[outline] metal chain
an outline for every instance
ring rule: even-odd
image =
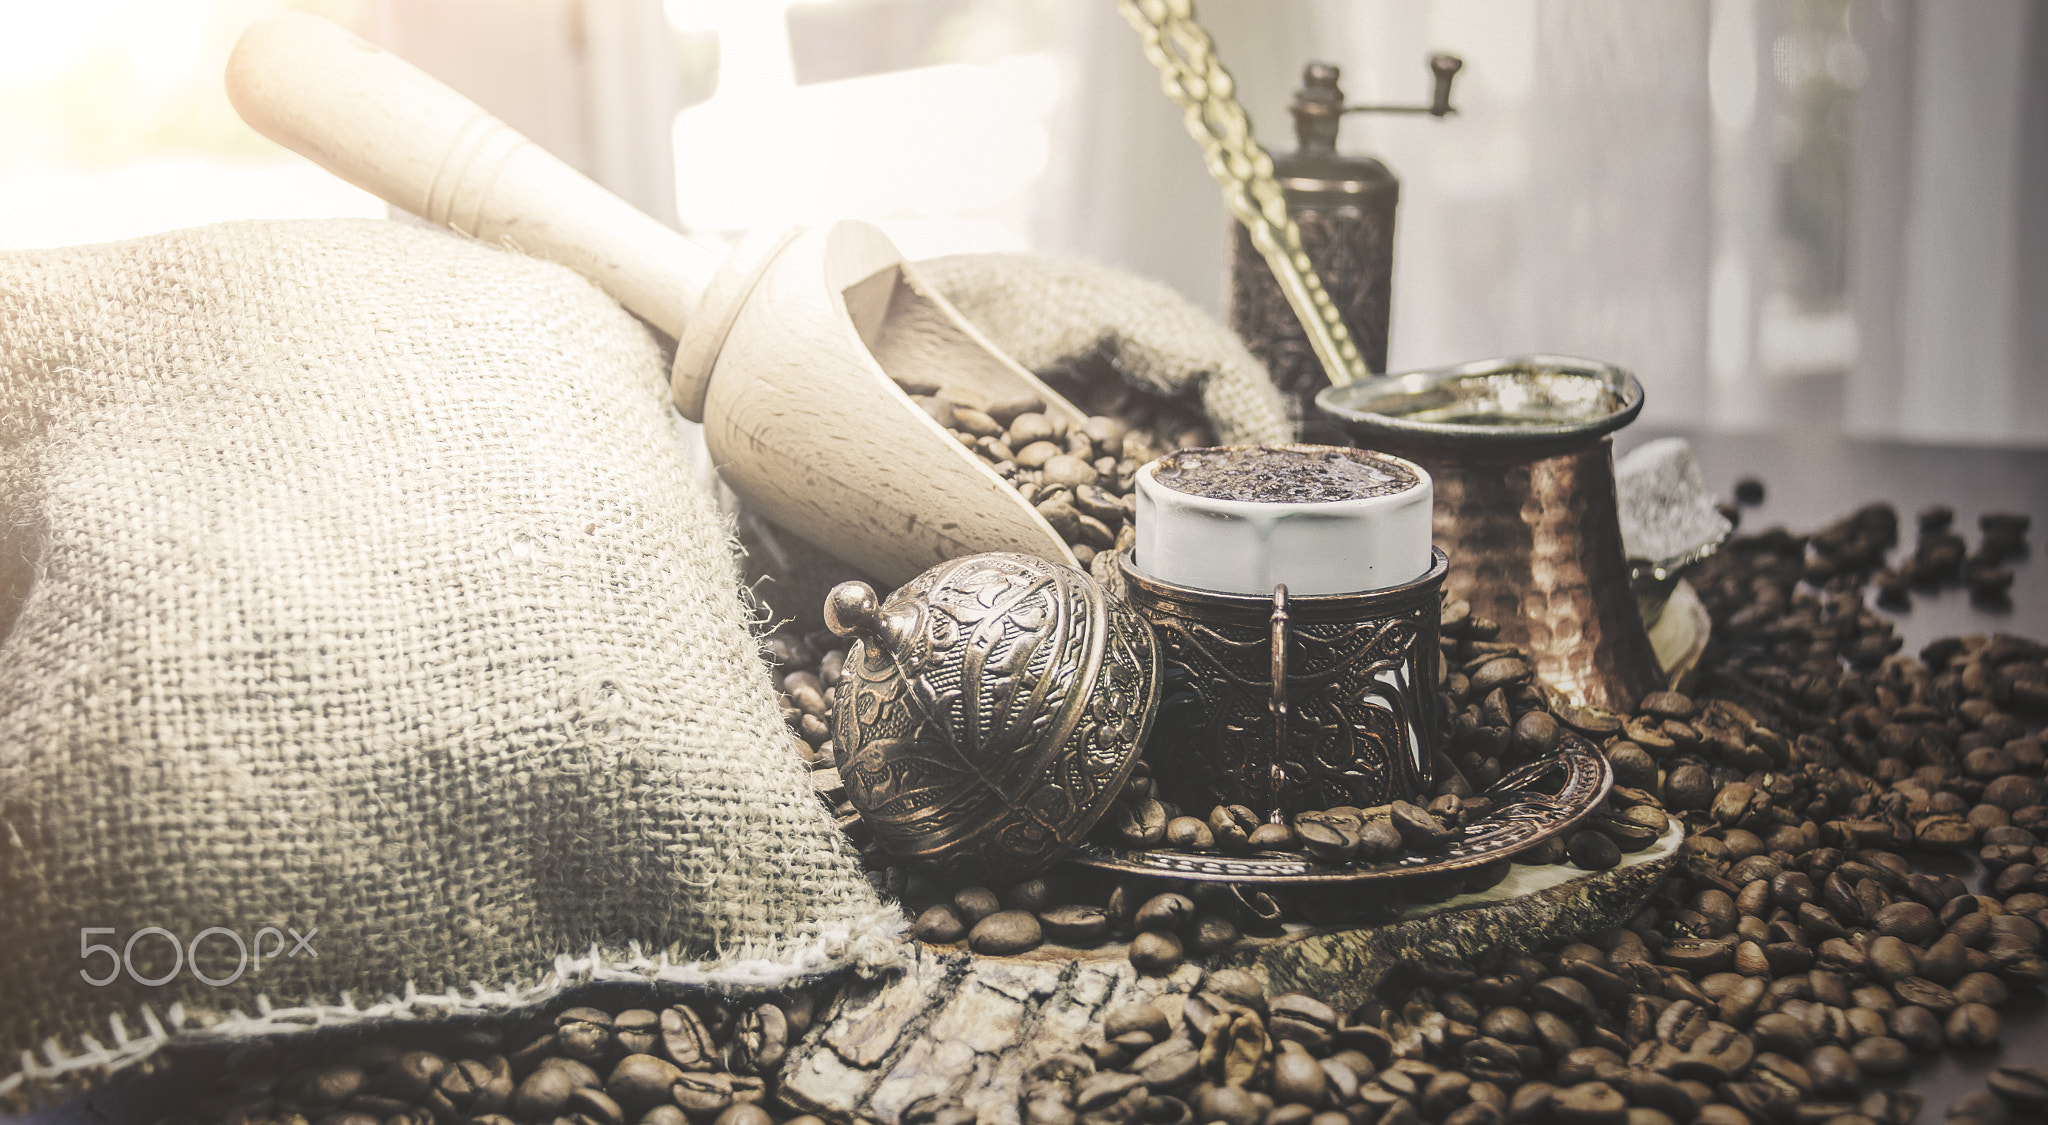
[[[1234,81],[1215,54],[1213,41],[1195,19],[1192,0],[1118,0],[1119,11],[1142,38],[1146,55],[1161,75],[1163,90],[1183,107],[1186,130],[1202,145],[1211,176],[1222,186],[1230,212],[1247,230],[1253,244],[1271,269],[1332,384],[1341,386],[1370,374],[1335,304],[1302,247],[1301,236],[1274,175],[1271,157],[1252,135],[1249,119],[1234,94]]]

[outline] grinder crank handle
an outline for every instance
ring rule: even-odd
[[[423,71],[321,18],[287,11],[258,20],[242,34],[227,64],[226,87],[235,109],[255,130],[399,208],[487,243],[506,245],[576,270],[670,338],[678,339],[720,265],[718,256],[625,202]]]

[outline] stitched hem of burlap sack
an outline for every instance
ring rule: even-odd
[[[467,993],[455,989],[424,995],[408,985],[403,994],[360,1004],[345,992],[329,1003],[277,1004],[261,993],[254,1000],[255,1011],[198,1012],[174,1003],[160,1015],[145,1005],[130,1018],[110,1017],[107,1043],[88,1035],[70,1046],[51,1038],[38,1052],[23,1052],[14,1071],[0,1078],[0,1108],[14,1114],[96,1085],[121,1071],[136,1068],[167,1047],[221,1045],[328,1030],[509,1014],[541,1005],[587,984],[641,982],[653,985],[699,986],[726,991],[768,990],[849,970],[865,978],[901,968],[907,961],[905,940],[909,922],[897,909],[877,912],[777,956],[760,955],[677,962],[666,951],[650,958],[636,942],[619,951],[593,947],[584,954],[558,954],[549,970],[532,982],[472,983]]]

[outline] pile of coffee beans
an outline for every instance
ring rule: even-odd
[[[1035,1066],[1019,1103],[1027,1125],[1503,1125],[1654,1125],[1695,1120],[1717,1125],[1908,1125],[1922,1110],[1917,1094],[1867,1081],[1910,1072],[1941,1052],[1996,1052],[2006,1005],[2048,981],[2048,794],[2038,725],[2048,712],[2048,645],[2008,635],[1947,638],[1912,654],[1865,598],[1897,539],[1896,513],[1872,505],[1809,537],[1773,530],[1737,538],[1691,574],[1716,630],[1692,691],[1653,693],[1629,716],[1575,707],[1546,693],[1495,627],[1456,603],[1445,607],[1439,788],[1426,803],[1394,810],[1331,809],[1276,827],[1248,822],[1242,809],[1158,810],[1142,768],[1106,832],[1223,851],[1260,843],[1330,856],[1428,848],[1469,816],[1484,786],[1576,730],[1603,746],[1617,774],[1614,795],[1583,831],[1515,857],[1599,869],[1678,819],[1687,839],[1673,875],[1625,925],[1531,952],[1504,945],[1470,964],[1412,963],[1349,1013],[1301,993],[1267,997],[1245,973],[1210,972],[1181,1012],[1138,1003],[1106,1011],[1101,1045]],[[581,1125],[756,1125],[793,1118],[775,1099],[775,1063],[824,1002],[792,994],[750,999],[688,993],[667,1007],[572,1008],[520,1029],[483,1026],[249,1056],[217,1096],[176,1120],[340,1125],[566,1121]],[[1051,942],[1083,949],[1117,941],[1140,971],[1161,973],[1297,919],[1321,922],[1373,917],[1369,908],[1222,884],[1094,883],[1064,870],[1001,888],[941,886],[895,867],[870,844],[864,853],[879,883],[907,904],[918,938],[1003,955]],[[846,653],[838,637],[779,633],[764,642],[822,796],[857,835],[860,826],[832,770],[831,705]],[[2048,1115],[2048,1072],[2006,1065],[1948,1110],[1956,1125],[1998,1125]],[[1405,884],[1410,901],[1453,894],[1501,877],[1503,868]],[[967,1125],[971,1111],[943,1098],[908,1107],[904,1125]],[[1991,520],[2000,565],[2025,550],[2023,521]]]
[[[1675,979],[1640,942],[1624,937],[1598,943],[1575,943],[1550,954],[1509,956],[1485,974],[1442,968],[1347,1015],[1300,991],[1268,997],[1254,976],[1234,969],[1208,974],[1175,1015],[1151,1002],[1127,1003],[1104,1012],[1101,1044],[1038,1062],[1023,1077],[1019,1109],[1024,1125],[1128,1125],[1139,1122],[1242,1125],[1491,1125],[1535,1121],[1563,1125],[1650,1125],[1694,1121],[1723,1125],[1775,1122],[1906,1125],[1917,1118],[1922,1100],[1910,1091],[1870,1087],[1863,1076],[1893,1069],[1907,1049],[1882,1036],[1858,1038],[1852,1048],[1785,1011],[1727,1018],[1728,1003],[1663,997],[1652,982]],[[2048,1074],[2035,1067],[2007,1066],[1996,1069],[1986,1090],[1958,1100],[1949,1120],[1965,1125],[2039,1119],[2048,1108]],[[975,1115],[952,1098],[932,1097],[905,1108],[905,1125],[968,1125]]]
[[[1516,858],[1606,867],[1676,816],[1688,831],[1679,871],[1628,925],[1561,948],[1391,975],[1380,998],[1299,1045],[1324,1076],[1320,1092],[1300,1061],[1287,1033],[1166,1022],[1163,1011],[1113,1011],[1100,1054],[1046,1063],[1025,1093],[1026,1121],[1308,1122],[1338,1112],[1348,1121],[1769,1122],[1909,1122],[1921,1107],[1908,1091],[1869,1091],[1864,1078],[1904,1073],[1940,1050],[1995,1051],[2009,997],[2048,981],[2042,950],[2048,919],[2048,798],[2037,725],[2048,705],[2048,646],[2009,636],[1947,639],[1907,656],[1892,625],[1863,600],[1897,531],[1891,510],[1872,505],[1808,538],[1774,530],[1738,539],[1692,575],[1717,629],[1694,691],[1652,693],[1631,716],[1605,714],[1549,697],[1491,624],[1446,606],[1442,787],[1429,804],[1371,819],[1344,808],[1264,826],[1231,807],[1184,814],[1157,800],[1142,768],[1103,832],[1120,844],[1199,848],[1300,847],[1425,850],[1475,789],[1553,748],[1567,728],[1599,741],[1617,772],[1615,795],[1586,830]],[[918,937],[996,953],[1115,939],[1143,971],[1159,972],[1314,912],[1249,888],[1153,881],[1077,906],[1056,874],[1005,888],[933,888],[908,878]],[[2005,1067],[1987,1091],[1957,1104],[1959,1122],[2027,1118],[2048,1077]],[[1978,859],[1984,880],[1973,889],[1952,866],[1958,853]],[[959,1108],[930,1104],[920,1118],[939,1121]],[[1465,888],[1422,883],[1410,897]],[[1221,1069],[1236,1052],[1239,1082]],[[1248,998],[1230,1002],[1267,1019]]]
[[[1880,604],[1890,608],[1905,608],[1911,605],[1911,591],[1966,585],[1974,602],[1995,607],[2007,604],[2015,575],[2005,563],[2024,552],[2024,537],[2030,522],[2026,515],[1987,513],[1978,519],[1981,535],[1978,549],[1972,554],[1964,537],[1953,530],[1954,511],[1946,505],[1925,509],[1917,515],[1918,536],[1912,555],[1897,566],[1878,570],[1873,579]]]
[[[815,1117],[794,1116],[775,1101],[777,1076],[788,1047],[809,1030],[821,999],[810,990],[789,990],[735,998],[697,989],[664,1006],[578,1005],[535,1020],[483,1020],[369,1036],[323,1037],[297,1045],[260,1044],[237,1052],[212,1091],[181,1112],[162,1119],[162,1125],[456,1125],[777,1125],[824,1125]]]

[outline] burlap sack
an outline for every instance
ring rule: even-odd
[[[667,364],[647,329],[570,271],[431,231],[382,221],[229,224],[107,246],[0,254],[0,918],[0,1101],[72,1083],[141,1058],[167,1041],[516,1007],[593,978],[762,984],[896,957],[900,916],[885,908],[807,783],[743,612],[727,526],[686,478],[666,407]]]
[[[916,268],[995,344],[1029,370],[1044,371],[1105,350],[1123,376],[1158,393],[1172,396],[1194,391],[1220,440],[1228,444],[1288,441],[1292,434],[1285,400],[1262,365],[1229,329],[1164,285],[1123,270],[1084,262],[1014,254],[975,254],[920,261]]]

